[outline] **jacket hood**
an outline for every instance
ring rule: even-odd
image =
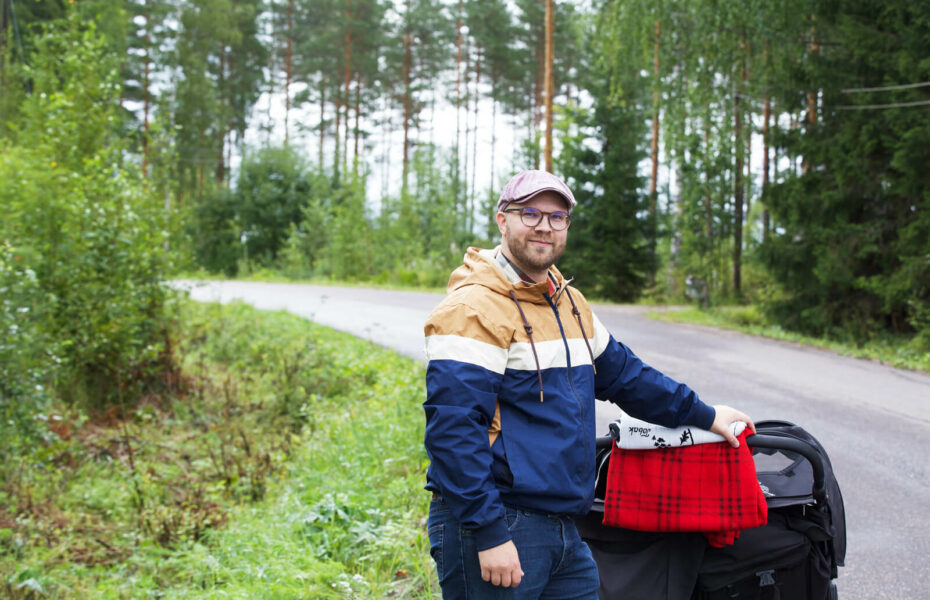
[[[542,303],[546,302],[544,294],[548,292],[548,285],[546,281],[531,285],[521,283],[515,284],[510,281],[502,270],[496,263],[496,255],[501,250],[499,246],[493,249],[482,249],[474,247],[469,247],[464,257],[464,264],[453,271],[448,282],[447,292],[450,293],[470,285],[480,285],[505,296],[509,296],[512,290],[520,302]],[[549,271],[555,276],[560,291],[566,284],[565,279],[554,265]]]

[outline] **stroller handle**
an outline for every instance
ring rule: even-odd
[[[826,500],[824,467],[821,457],[815,452],[813,448],[799,440],[787,437],[762,434],[757,433],[747,436],[746,440],[750,447],[789,451],[794,452],[804,457],[812,467],[814,479],[812,493],[814,499],[818,506],[823,506]],[[596,444],[597,449],[610,449],[613,440],[610,436],[597,437]]]
[[[756,433],[746,437],[746,441],[751,447],[780,450],[786,450],[797,453],[805,458],[812,467],[814,482],[813,480],[812,495],[818,506],[823,506],[826,500],[825,481],[825,471],[821,456],[808,444],[794,438]]]

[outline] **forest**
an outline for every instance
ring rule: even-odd
[[[24,160],[17,148],[36,149],[37,136],[61,154],[71,133],[81,138],[56,165],[66,173],[93,155],[116,167],[159,223],[174,268],[236,276],[266,269],[293,277],[441,286],[467,245],[495,244],[492,211],[498,190],[511,174],[524,168],[549,168],[565,179],[581,199],[563,269],[595,296],[612,301],[682,300],[687,275],[706,280],[713,302],[758,302],[786,328],[863,342],[880,331],[926,338],[928,321],[927,109],[926,9],[906,3],[821,1],[743,2],[609,2],[380,0],[141,0],[118,3],[3,0],[2,43],[4,59],[0,122],[6,156]],[[91,103],[93,115],[76,109],[81,101]]]
[[[782,330],[864,346],[889,338],[902,353],[930,357],[930,4],[897,0],[660,1],[608,0],[0,0],[0,394],[0,596],[45,597],[42,577],[19,566],[32,539],[47,539],[65,517],[49,508],[61,489],[45,480],[49,469],[111,454],[131,475],[122,515],[160,548],[199,540],[227,519],[223,502],[258,501],[292,442],[251,440],[281,424],[298,435],[308,416],[283,407],[261,426],[231,418],[229,409],[252,385],[280,383],[305,400],[326,377],[303,351],[248,347],[259,371],[245,373],[207,323],[163,284],[172,277],[266,277],[441,289],[469,245],[496,245],[493,212],[500,189],[512,174],[526,168],[548,169],[565,179],[579,200],[561,270],[591,297],[605,302],[689,303],[687,281],[706,283],[708,304],[750,306]],[[134,426],[171,411],[160,396],[207,402],[201,409],[227,415],[200,448],[224,489],[194,487],[202,496],[178,496],[191,472],[156,477],[144,470]],[[86,523],[88,544],[74,551],[89,565],[123,564],[129,555],[118,535]],[[89,425],[108,427],[114,437],[105,443],[89,434]]]

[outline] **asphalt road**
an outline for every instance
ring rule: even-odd
[[[838,356],[833,353],[706,327],[662,323],[644,317],[642,307],[595,306],[599,318],[615,336],[634,350],[644,361],[694,388],[706,402],[729,404],[747,411],[755,420],[776,419],[797,422],[819,439],[829,454],[844,497],[847,519],[848,547],[846,564],[837,581],[841,600],[865,600],[930,598],[930,469],[924,447],[930,436],[930,375],[894,369],[877,363]],[[429,311],[442,297],[437,294],[290,284],[228,282],[182,283],[196,300],[227,302],[237,298],[262,309],[282,309],[393,349],[416,360],[423,360],[422,325]],[[613,414],[610,404],[598,403],[599,429],[604,431]]]

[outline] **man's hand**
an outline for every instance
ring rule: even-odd
[[[508,541],[503,544],[478,552],[479,563],[481,568],[481,575],[483,580],[496,586],[509,587],[517,587],[520,583],[524,574],[521,567],[516,547],[512,541]]]
[[[730,430],[730,424],[737,421],[742,421],[746,423],[748,428],[754,433],[756,432],[755,426],[751,418],[744,413],[738,410],[725,405],[715,405],[715,418],[711,427],[711,431],[723,436],[729,442],[732,447],[739,448],[739,443],[737,439]]]

